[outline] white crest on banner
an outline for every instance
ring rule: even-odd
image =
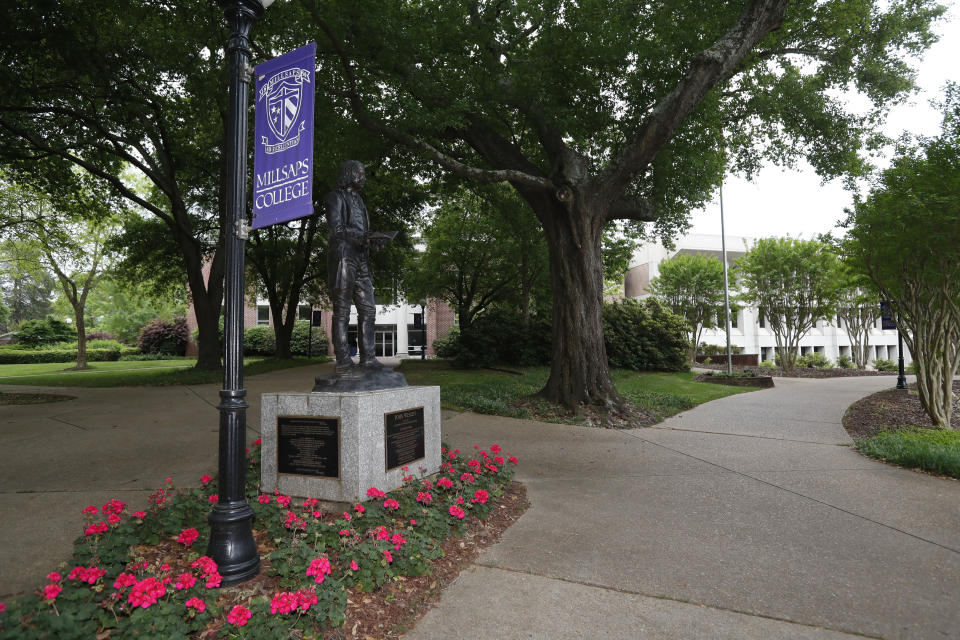
[[[310,77],[310,70],[302,68],[290,68],[275,74],[260,87],[258,94],[258,103],[263,102],[262,108],[267,109],[267,121],[270,131],[275,135],[275,140],[270,140],[265,136],[261,136],[261,143],[266,154],[274,154],[298,146],[306,123],[300,119],[305,87],[309,91]]]

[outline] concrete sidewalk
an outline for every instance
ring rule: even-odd
[[[891,385],[889,377],[818,380],[777,379],[777,389],[733,396],[696,408],[649,429],[611,431],[458,413],[443,422],[444,439],[460,449],[497,442],[521,458],[517,477],[528,486],[531,509],[443,594],[441,601],[407,637],[412,638],[843,638],[855,633],[886,638],[960,638],[960,483],[887,466],[858,456],[839,423],[845,408],[858,398]],[[80,508],[117,496],[137,506],[170,475],[176,484],[191,485],[216,466],[218,384],[190,387],[61,390],[79,398],[66,403],[6,408],[0,421],[0,507],[6,527],[0,528],[0,601],[35,588],[68,552],[81,524]],[[313,377],[331,365],[287,370],[247,379],[249,439],[259,436],[259,393],[311,389]]]
[[[859,398],[892,385],[888,377],[817,380],[777,379],[775,389],[733,396],[701,406],[649,429],[617,432],[463,414],[444,422],[445,439],[460,449],[497,442],[521,458],[517,477],[527,485],[532,508],[443,595],[441,602],[407,637],[414,640],[457,638],[837,638],[860,634],[885,638],[960,638],[960,483],[880,464],[856,454],[840,422],[846,407]]]

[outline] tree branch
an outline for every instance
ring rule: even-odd
[[[694,56],[689,69],[673,90],[657,103],[633,139],[628,141],[623,149],[601,174],[601,198],[608,202],[615,202],[638,173],[650,163],[657,152],[667,141],[708,92],[732,70],[760,40],[782,23],[788,0],[752,0],[745,8],[736,22],[724,35],[708,48]]]
[[[505,169],[495,170],[483,169],[466,164],[441,151],[431,144],[384,123],[373,117],[366,109],[361,98],[353,65],[342,43],[328,23],[321,16],[316,6],[309,2],[305,2],[307,9],[330,41],[341,62],[348,83],[347,94],[354,115],[360,125],[402,145],[415,149],[455,175],[478,182],[509,182],[513,184],[544,189],[552,188],[552,184],[549,180],[514,169]]]

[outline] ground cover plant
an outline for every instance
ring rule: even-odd
[[[851,406],[846,413],[843,420],[844,427],[855,441],[858,450],[865,455],[904,467],[913,468],[960,479],[960,417],[953,413],[952,430],[935,428],[931,419],[923,409],[914,383],[908,390],[891,389],[867,396]],[[960,381],[953,381],[954,393],[960,392]]]
[[[458,411],[468,410],[481,413],[562,423],[629,428],[648,426],[679,412],[712,400],[753,389],[725,387],[695,382],[692,372],[639,372],[623,369],[613,369],[613,380],[619,393],[634,405],[635,411],[625,419],[613,420],[585,406],[578,412],[571,412],[534,395],[541,389],[549,374],[548,367],[531,367],[508,370],[502,369],[461,370],[442,360],[405,360],[399,368],[411,385],[441,385],[441,401],[443,408]]]
[[[517,459],[494,444],[487,450],[458,451],[443,447],[444,460],[439,474],[423,478],[422,469],[407,470],[403,487],[388,494],[375,487],[368,488],[369,502],[348,507],[346,511],[326,512],[316,499],[295,500],[289,496],[259,492],[255,481],[247,483],[247,498],[255,512],[255,535],[262,560],[260,577],[235,587],[218,589],[222,579],[213,560],[203,555],[203,544],[208,538],[207,514],[216,497],[217,480],[205,474],[196,488],[176,489],[170,480],[150,497],[148,509],[130,512],[126,503],[116,499],[83,509],[86,521],[70,561],[46,576],[46,584],[35,593],[0,606],[0,639],[81,638],[294,638],[327,636],[351,622],[353,634],[365,619],[364,632],[372,631],[363,611],[348,605],[371,601],[367,595],[386,589],[396,596],[395,583],[430,574],[449,537],[463,535],[470,525],[495,513],[509,490]],[[260,441],[249,456],[248,478],[259,479]]]
[[[0,384],[7,384],[58,387],[96,387],[185,385],[222,382],[222,371],[199,371],[193,368],[195,360],[178,360],[102,362],[92,363],[89,370],[78,372],[63,371],[63,364],[14,365],[0,365]],[[328,362],[329,358],[325,357],[289,359],[244,359],[244,375],[248,377],[284,369]]]

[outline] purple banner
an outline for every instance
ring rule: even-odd
[[[312,214],[313,139],[316,43],[309,44],[256,66],[255,150],[253,199],[254,203],[252,228],[256,229],[307,216]]]

